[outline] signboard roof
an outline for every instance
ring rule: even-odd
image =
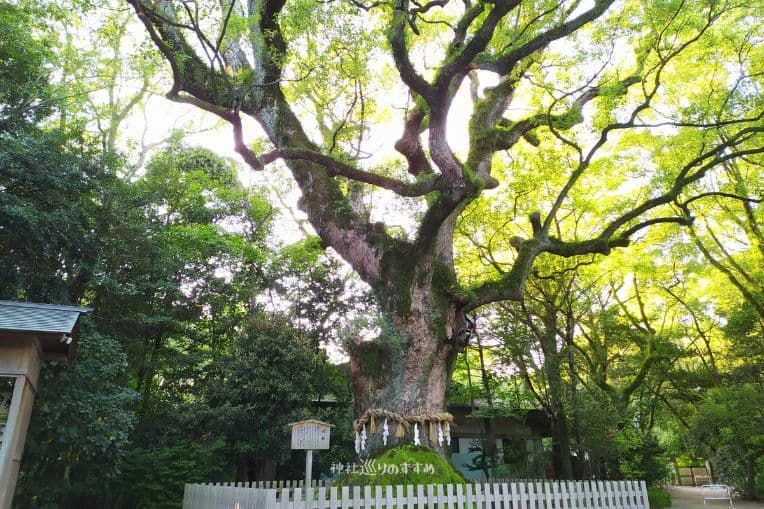
[[[68,306],[6,301],[0,301],[0,330],[19,331],[28,331],[50,333],[72,333],[81,314],[92,311],[93,309]]]
[[[79,319],[82,314],[92,311],[93,309],[70,306],[7,301],[0,300],[0,342],[5,338],[24,341],[39,339],[43,360],[71,360],[75,354]]]
[[[334,427],[334,425],[320,421],[312,419],[308,420],[302,421],[300,421],[288,424],[293,427],[297,425],[306,424],[314,424],[326,426],[330,427]]]

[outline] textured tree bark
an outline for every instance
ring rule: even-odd
[[[395,298],[389,292],[379,296],[383,313],[380,336],[372,341],[359,341],[349,345],[351,378],[355,400],[356,415],[360,416],[369,409],[380,409],[407,416],[430,415],[446,412],[446,400],[450,379],[458,349],[446,333],[450,303],[431,289],[431,264],[410,280],[413,284],[409,286],[399,279]],[[390,422],[387,446],[382,443],[383,420],[377,419],[376,434],[367,429],[369,436],[365,453],[375,455],[383,449],[402,443],[414,443],[413,427],[407,428],[403,438],[396,437],[397,424]],[[445,442],[438,444],[436,432],[421,424],[418,426],[421,443],[445,455]]]
[[[483,453],[486,459],[484,462],[484,470],[487,480],[494,476],[494,470],[498,463],[498,456],[495,427],[492,418],[485,418],[483,422],[485,436]],[[484,351],[479,335],[476,335],[476,343],[479,354],[481,377],[489,410],[493,410],[493,399],[489,382],[489,378],[485,363]]]
[[[432,343],[426,345],[419,337],[414,345],[406,349],[405,359],[393,368],[393,357],[381,354],[351,357],[351,376],[355,400],[356,414],[360,416],[368,409],[380,409],[408,416],[440,414],[446,411],[445,403],[453,360],[446,348],[432,348]],[[376,456],[387,448],[402,444],[414,444],[414,426],[407,426],[403,437],[397,437],[398,424],[390,421],[387,443],[383,443],[382,431],[384,419],[376,419],[376,433],[367,425],[367,442],[362,456]],[[418,434],[421,445],[428,447],[443,455],[447,451],[445,439],[441,444],[437,439],[437,431],[432,431],[426,423],[418,425]]]
[[[408,415],[430,414],[444,412],[450,372],[453,366],[454,350],[448,345],[442,344],[434,337],[429,335],[409,338],[400,348],[379,340],[359,345],[351,356],[350,362],[356,409],[359,415],[371,408],[378,408]],[[398,341],[402,334],[398,333],[393,341]],[[395,358],[399,353],[401,358]]]
[[[759,499],[757,490],[756,475],[756,458],[752,457],[746,458],[745,463],[746,490],[749,497],[751,497],[754,501]]]
[[[548,384],[548,405],[547,412],[552,422],[553,457],[556,476],[561,479],[573,479],[573,471],[570,450],[570,428],[566,413],[565,402],[565,394],[566,387],[562,377],[562,360],[557,341],[557,323],[556,310],[550,306],[546,311],[544,318],[544,336],[539,338],[544,356],[543,368]]]
[[[567,418],[564,413],[553,416],[552,423],[553,457],[554,461],[555,478],[562,479],[573,479],[574,477],[570,451],[571,451],[570,428]]]

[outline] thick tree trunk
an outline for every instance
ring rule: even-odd
[[[453,361],[449,346],[437,345],[437,340],[431,337],[409,338],[408,344],[401,345],[401,349],[405,352],[399,360],[392,355],[399,349],[389,344],[383,344],[378,340],[358,345],[356,349],[359,353],[351,356],[351,370],[353,387],[356,398],[355,404],[358,415],[371,408],[378,408],[408,415],[431,414],[444,412],[446,398]]]
[[[395,330],[373,341],[361,342],[355,345],[351,354],[350,364],[356,414],[361,417],[368,409],[379,409],[406,416],[434,415],[446,412],[446,400],[456,351],[447,342],[427,331],[419,324],[411,324],[412,319],[403,330]],[[405,428],[405,437],[397,438],[397,423],[388,422],[389,433],[386,447],[382,440],[383,419],[377,419],[375,434],[368,429],[368,440],[365,454],[375,456],[385,448],[404,443],[414,443],[413,428]],[[445,455],[445,443],[432,442],[431,431],[427,425],[419,424],[418,429],[421,443]]]
[[[379,409],[406,416],[419,416],[446,413],[446,399],[455,360],[458,350],[448,330],[453,328],[454,304],[433,290],[432,277],[432,265],[405,273],[405,265],[395,266],[404,273],[387,279],[385,287],[376,291],[382,312],[381,335],[372,341],[360,340],[349,346],[351,379],[355,398],[356,415],[360,418],[368,409]],[[366,430],[369,436],[365,453],[375,457],[382,449],[401,443],[414,443],[413,426],[407,427],[404,438],[396,437],[397,425],[388,421],[389,433],[386,447],[382,441],[383,419],[376,421],[376,433]],[[445,455],[447,442],[438,443],[436,425],[432,431],[426,423],[418,425],[421,444]]]
[[[553,452],[554,466],[556,478],[561,479],[574,479],[570,450],[571,452],[570,427],[567,418],[564,413],[554,417],[552,421],[552,432]]]

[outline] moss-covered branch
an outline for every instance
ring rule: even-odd
[[[640,77],[633,76],[620,81],[613,85],[604,85],[593,87],[580,94],[565,112],[556,114],[548,112],[541,112],[516,122],[500,121],[494,129],[486,132],[484,136],[490,140],[493,151],[501,151],[509,149],[522,138],[527,136],[533,130],[542,126],[547,126],[562,131],[570,129],[584,120],[583,113],[583,107],[595,98],[602,96],[612,97],[626,95],[630,86],[640,82]]]
[[[432,175],[418,182],[409,183],[381,175],[365,171],[327,155],[307,150],[282,149],[263,154],[259,159],[263,165],[279,159],[290,160],[301,160],[313,162],[324,167],[330,176],[341,176],[351,180],[372,185],[392,191],[401,196],[412,197],[423,196],[432,192],[445,189],[444,181],[438,176]]]
[[[244,86],[248,94],[239,94],[230,84],[225,70],[212,67],[199,56],[186,38],[186,33],[194,34],[199,29],[195,23],[180,23],[169,2],[150,2],[146,0],[128,0],[147,29],[152,39],[171,66],[173,73],[173,85],[167,96],[174,100],[189,103],[216,114],[233,125],[236,149],[253,169],[262,169],[262,162],[244,143],[239,112],[253,116],[263,128],[276,150],[271,157],[294,155],[285,159],[303,193],[301,207],[305,209],[311,223],[326,244],[335,248],[367,282],[373,283],[379,278],[381,254],[390,239],[384,231],[374,228],[355,213],[335,176],[344,174],[375,185],[386,185],[406,195],[428,192],[431,181],[408,185],[361,171],[320,155],[320,151],[310,140],[281,90],[281,69],[286,46],[276,19],[284,4],[284,0],[256,0],[248,3],[250,38],[255,65]]]
[[[543,32],[521,46],[506,53],[502,53],[483,59],[479,64],[481,69],[492,71],[504,76],[510,72],[516,63],[547,46],[552,42],[563,38],[571,34],[586,24],[598,18],[613,4],[615,0],[598,0],[591,9],[570,20]]]

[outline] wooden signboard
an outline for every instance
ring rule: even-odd
[[[298,450],[324,450],[329,449],[330,441],[330,429],[332,425],[315,420],[309,420],[290,424],[292,425],[291,445],[291,449]]]
[[[3,438],[9,414],[12,394],[13,392],[15,379],[11,377],[0,376],[0,449],[2,449]]]

